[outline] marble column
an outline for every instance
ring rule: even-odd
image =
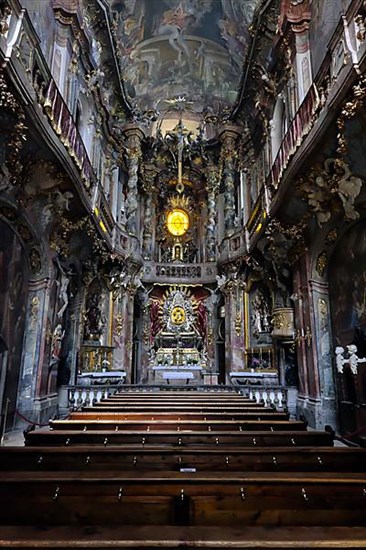
[[[325,424],[334,424],[336,417],[334,408],[334,384],[332,373],[330,351],[329,320],[329,310],[328,299],[325,292],[325,288],[311,280],[311,260],[308,254],[300,259],[295,266],[294,281],[294,291],[298,298],[295,303],[296,344],[299,374],[299,390],[297,406],[298,412],[306,417],[311,427],[318,429],[323,429]]]
[[[47,315],[50,304],[51,279],[47,277],[43,277],[29,282],[29,291],[27,311],[27,323],[25,333],[22,362],[19,381],[18,396],[17,406],[21,413],[32,421],[40,422],[47,421],[49,417],[56,412],[57,402],[57,398],[55,395],[53,401],[50,397],[42,404],[37,405],[36,403],[41,397],[41,390],[42,380],[46,375],[40,367],[47,364],[45,354],[47,351],[47,340],[49,336],[47,333]]]
[[[215,335],[217,331],[216,314],[216,310],[219,299],[220,301],[220,296],[216,293],[212,293],[210,297],[205,300],[205,304],[207,309],[207,328],[206,345],[208,362],[207,367],[209,372],[215,374],[219,371],[215,353],[216,347]]]
[[[126,150],[128,174],[127,189],[127,196],[125,205],[126,213],[126,228],[129,234],[136,235],[138,230],[137,223],[138,197],[138,173],[141,157],[141,141],[144,136],[143,132],[137,127],[130,127],[123,132],[127,138],[127,145]]]
[[[333,428],[337,428],[338,418],[336,403],[335,374],[333,370],[331,351],[331,329],[328,284],[324,282],[309,280],[310,299],[315,318],[312,329],[313,333],[312,338],[317,359],[316,361],[319,371],[319,381],[321,401],[321,417],[320,426],[322,427],[327,424],[331,425]]]
[[[228,128],[223,131],[220,136],[222,144],[221,151],[222,177],[224,192],[224,211],[225,233],[225,237],[229,237],[235,232],[235,215],[236,211],[235,204],[235,185],[236,163],[237,152],[236,151],[238,132],[232,128]]]
[[[132,361],[133,339],[134,307],[134,299],[136,291],[136,286],[128,284],[126,288],[122,288],[118,296],[115,301],[114,306],[113,340],[115,348],[114,357],[115,370],[121,370],[126,372],[126,384],[131,383],[132,375]]]
[[[207,217],[206,240],[206,257],[207,261],[215,261],[216,257],[216,240],[217,218],[217,196],[219,187],[218,172],[214,164],[210,162],[207,167]]]
[[[229,373],[243,370],[245,361],[244,314],[244,308],[243,299],[244,289],[243,282],[239,280],[234,280],[230,279],[222,288],[225,300],[225,346],[226,352],[225,356],[226,376],[226,383],[230,383],[230,378]]]
[[[67,341],[66,366],[69,373],[69,384],[73,384],[76,383],[77,377],[76,367],[77,363],[77,356],[81,346],[83,329],[83,306],[85,295],[85,289],[80,289],[76,296],[71,298],[69,306],[70,310],[70,314],[67,329]]]

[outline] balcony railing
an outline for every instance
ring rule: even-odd
[[[162,263],[146,262],[147,269],[145,271],[143,279],[144,282],[151,282],[158,281],[162,283],[168,282],[175,283],[188,282],[193,279],[195,279],[197,283],[207,283],[215,282],[217,273],[217,268],[214,262],[210,263],[196,263],[192,264],[176,263]]]
[[[44,98],[43,107],[47,115],[54,130],[69,153],[80,173],[87,191],[96,180],[92,165],[89,159],[88,154],[82,139],[67,105],[62,96],[53,78],[51,78],[47,87]]]
[[[314,115],[320,104],[319,96],[315,84],[313,84],[299,108],[284,138],[267,179],[267,185],[276,190],[280,183],[282,175],[288,164],[290,159],[302,143],[303,139],[309,132],[314,122]]]

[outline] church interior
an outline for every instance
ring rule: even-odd
[[[360,0],[0,0],[0,548],[207,548],[366,548],[366,1]]]

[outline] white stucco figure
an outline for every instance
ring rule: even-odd
[[[346,361],[343,356],[344,352],[345,351],[343,347],[337,346],[335,350],[336,356],[336,364],[337,372],[343,374],[343,366]]]

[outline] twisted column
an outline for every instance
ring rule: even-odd
[[[235,181],[236,159],[237,155],[236,148],[236,140],[238,136],[238,132],[234,129],[230,128],[224,130],[221,134],[222,145],[221,152],[221,162],[223,170],[223,175],[222,175],[224,191],[224,206],[225,228],[225,237],[229,237],[235,231]]]
[[[216,255],[216,238],[217,216],[217,195],[219,186],[218,173],[217,169],[211,161],[207,167],[207,216],[206,239],[206,256],[208,261],[215,261]]]
[[[145,166],[145,182],[144,189],[145,193],[144,208],[144,226],[143,237],[142,252],[144,260],[151,260],[152,258],[153,225],[153,217],[154,195],[154,182],[156,174],[156,171],[153,167]]]
[[[137,199],[138,195],[138,172],[141,155],[141,141],[144,135],[140,129],[136,127],[132,127],[125,131],[125,134],[127,138],[127,145],[126,150],[128,174],[126,206],[126,228],[129,234],[136,235],[137,233],[137,211],[138,203]]]

